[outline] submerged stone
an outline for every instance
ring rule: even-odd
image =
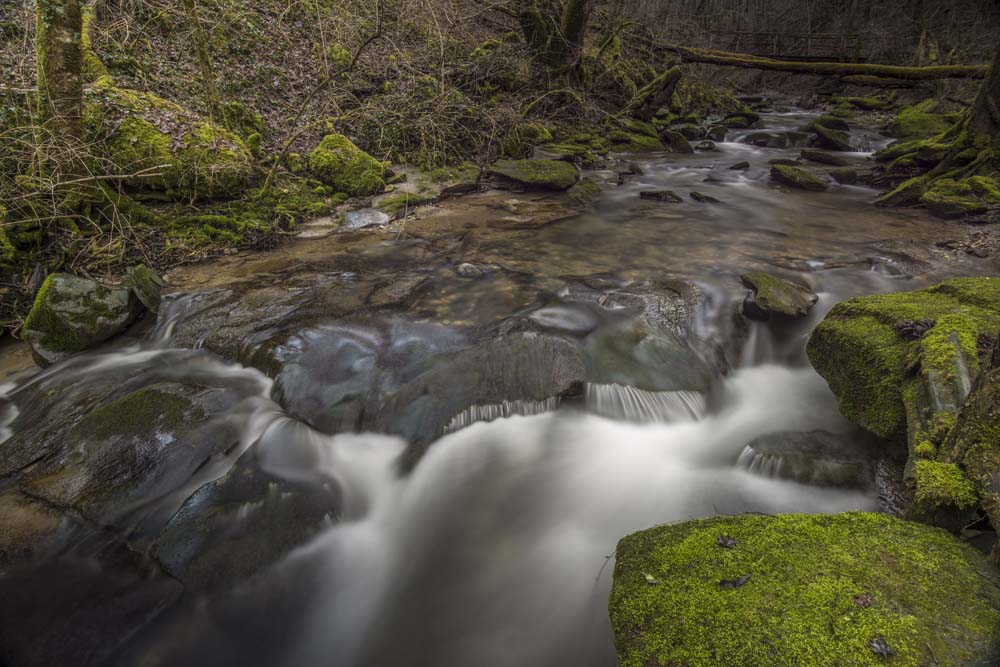
[[[88,349],[124,331],[141,312],[142,306],[132,290],[125,287],[107,287],[92,280],[58,272],[45,280],[23,325],[22,336],[31,346],[34,358],[39,365],[45,366],[73,353]]]
[[[671,203],[680,203],[684,200],[672,190],[660,190],[656,191],[641,191],[638,196],[642,199]]]
[[[741,275],[741,282],[753,292],[743,301],[742,313],[750,319],[766,320],[772,317],[783,318],[798,318],[805,317],[818,300],[818,296],[806,287],[764,272],[753,272]]]
[[[991,664],[1000,658],[1000,575],[981,554],[942,530],[881,515],[857,512],[834,515],[801,515],[717,517],[658,527],[631,535],[619,541],[609,608],[621,667],[818,667],[822,665],[876,666],[886,664],[885,653],[892,649],[892,664],[909,667],[937,664],[964,667]],[[720,535],[736,543],[732,548],[720,548]]]
[[[803,149],[800,154],[802,159],[838,167],[845,167],[849,165],[848,161],[838,156],[819,150]]]

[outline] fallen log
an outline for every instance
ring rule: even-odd
[[[767,70],[806,74],[848,76],[862,76],[911,82],[953,78],[984,79],[989,72],[989,65],[940,65],[917,67],[845,62],[807,62],[785,61],[743,54],[704,49],[697,49],[675,45],[651,43],[653,49],[677,54],[683,62],[708,64],[741,68]]]

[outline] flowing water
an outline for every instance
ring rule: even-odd
[[[964,232],[918,212],[876,209],[868,188],[836,186],[824,194],[787,191],[767,182],[767,160],[796,155],[799,149],[763,149],[739,142],[750,132],[735,132],[713,153],[637,157],[645,174],[606,189],[589,212],[568,217],[546,198],[491,193],[465,198],[394,229],[298,242],[294,247],[183,270],[171,277],[181,292],[163,306],[156,328],[111,347],[0,385],[0,449],[19,434],[48,420],[79,422],[114,388],[181,382],[204,393],[214,445],[196,461],[155,459],[141,488],[87,502],[82,514],[128,535],[132,551],[153,555],[186,586],[134,612],[85,626],[101,637],[88,662],[144,665],[539,666],[609,667],[617,663],[606,609],[616,541],[636,529],[720,513],[885,510],[884,480],[893,463],[874,455],[879,477],[873,484],[814,485],[788,473],[782,457],[747,446],[762,435],[822,431],[849,444],[867,442],[839,415],[835,400],[803,355],[808,332],[835,303],[849,296],[914,288],[946,277],[994,272],[991,263],[934,245]],[[309,537],[297,539],[249,580],[199,587],[172,567],[206,545],[246,553],[276,540],[269,532],[302,514],[268,514],[294,494],[287,489],[333,489],[334,502]],[[760,268],[793,274],[813,285],[821,299],[806,321],[742,326],[734,314],[745,293],[736,276]],[[77,588],[45,566],[54,559],[84,558],[91,578],[106,545],[53,544],[33,571],[0,571],[0,579],[49,583],[28,602],[46,615]],[[409,272],[421,277],[401,311],[358,317],[337,300],[301,305],[332,284],[343,301],[364,284],[368,295],[395,294],[384,278]],[[557,371],[542,367],[530,388],[509,391],[535,367],[558,356],[565,340],[583,353],[586,380],[552,396],[541,390]],[[238,342],[224,362],[220,336],[250,301],[264,299],[278,319]],[[226,496],[208,524],[187,525],[235,470],[269,479],[259,497]],[[526,328],[526,341],[555,339],[551,350],[521,363],[520,347],[464,358],[465,352]],[[32,497],[51,497],[51,475],[70,474],[74,490],[103,479],[72,452],[60,459],[72,472],[47,471],[31,483]],[[444,369],[403,404],[395,421],[368,408],[434,373]],[[185,338],[185,325],[213,309],[231,309],[227,318]],[[639,200],[639,190],[674,189],[686,202],[673,205]],[[488,269],[479,281],[460,280],[449,267],[466,260]],[[768,115],[768,131],[799,127],[808,114]],[[249,283],[265,289],[213,307],[232,288]],[[437,409],[445,418],[434,432],[413,426]],[[719,198],[719,205],[688,200],[693,190]],[[636,321],[655,322],[654,334],[636,335]],[[130,595],[152,585],[147,578],[126,583]],[[878,146],[874,133],[860,132],[855,141]],[[674,300],[685,288],[689,284],[697,298]],[[741,172],[727,167],[744,159],[752,165]],[[182,535],[178,549],[164,535]],[[19,470],[46,464],[28,459]]]

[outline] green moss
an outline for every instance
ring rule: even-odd
[[[558,160],[547,160],[534,159],[530,160],[501,160],[490,167],[489,172],[528,187],[556,190],[566,190],[573,186],[579,179],[579,174],[576,168],[570,163]]]
[[[377,201],[376,208],[381,211],[392,217],[397,217],[413,211],[416,207],[434,202],[436,197],[427,194],[399,193],[384,196]]]
[[[973,484],[955,464],[923,460],[916,462],[915,471],[916,489],[915,502],[923,506],[932,507],[952,506],[962,509],[974,507],[978,500]]]
[[[481,58],[487,56],[502,46],[504,45],[500,40],[492,39],[487,39],[471,53],[471,58]]]
[[[784,165],[773,165],[771,168],[771,175],[772,179],[779,182],[796,188],[814,191],[826,190],[829,186],[827,182],[817,175],[803,168]]]
[[[930,138],[944,133],[960,120],[960,116],[955,114],[936,114],[932,112],[937,106],[937,100],[930,99],[913,106],[903,107],[888,127],[889,136],[900,138]]]
[[[23,323],[22,330],[26,332],[41,332],[41,337],[38,341],[45,349],[58,353],[72,353],[84,349],[85,345],[76,330],[54,313],[49,304],[53,283],[60,274],[52,274],[46,278],[36,295],[32,308]]]
[[[875,203],[887,206],[911,205],[918,202],[926,190],[927,182],[924,177],[916,177],[907,180],[889,192],[879,198]]]
[[[840,106],[845,106],[849,108],[864,110],[868,111],[875,110],[883,110],[891,107],[893,103],[891,99],[886,99],[875,97],[834,97],[832,100]]]
[[[99,82],[91,88],[85,109],[85,126],[89,135],[94,137],[99,150],[119,173],[133,175],[123,181],[131,188],[164,190],[172,195],[184,198],[211,197],[239,192],[246,186],[252,174],[252,160],[250,152],[242,140],[231,132],[151,93],[123,89]]]
[[[857,298],[838,304],[812,334],[807,349],[810,361],[831,387],[845,416],[875,434],[890,439],[911,435],[911,444],[916,445],[917,434],[926,429],[922,423],[906,423],[925,419],[918,406],[927,402],[925,385],[933,385],[938,393],[957,383],[959,349],[970,374],[978,370],[977,341],[980,334],[991,333],[1000,326],[1000,278],[969,278],[954,280],[920,291]],[[930,319],[934,325],[919,341],[906,337],[896,327],[900,322]],[[940,394],[937,399],[943,406],[948,397]]]
[[[504,144],[504,151],[506,155],[517,157],[525,157],[530,156],[532,147],[541,144],[553,141],[553,135],[549,129],[541,125],[530,123],[523,123],[515,126],[510,132]]]
[[[920,201],[926,205],[934,214],[944,218],[953,218],[985,212],[990,206],[1000,204],[1000,190],[992,180],[981,176],[974,176],[959,180],[939,178],[932,181],[930,187],[921,197]]]
[[[828,665],[921,667],[932,664],[970,664],[994,651],[1000,627],[998,577],[980,554],[943,531],[877,514],[849,513],[830,516],[797,515],[720,517],[655,528],[628,536],[619,543],[609,606],[621,667],[819,667]],[[871,644],[877,637],[895,652],[889,660],[873,652]],[[746,575],[750,576],[740,587],[723,587],[719,582],[739,580]],[[720,535],[735,540],[733,548],[720,547]]]
[[[608,132],[607,137],[611,143],[614,150],[626,152],[635,152],[660,151],[664,150],[664,146],[657,136],[651,136],[647,134],[640,134],[618,129],[613,129]]]
[[[195,406],[186,398],[152,388],[148,388],[133,392],[122,398],[102,406],[90,412],[79,424],[74,431],[76,435],[97,440],[104,440],[115,437],[144,434],[156,431],[171,433],[187,430],[187,424],[202,419],[204,415],[203,411]]]
[[[318,179],[351,196],[364,196],[376,194],[385,188],[386,165],[361,150],[345,136],[338,134],[328,134],[309,156],[309,169]]]
[[[844,131],[849,131],[850,127],[846,121],[839,117],[831,114],[823,114],[799,128],[801,132],[813,132],[816,126],[820,125],[829,129]]]

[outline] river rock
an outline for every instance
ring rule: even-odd
[[[127,277],[127,284],[132,290],[139,301],[145,308],[154,313],[158,311],[161,298],[161,293],[165,283],[161,277],[154,271],[144,265],[139,265],[129,269]]]
[[[747,444],[739,458],[739,465],[755,473],[791,480],[803,484],[864,489],[874,489],[879,453],[872,438],[859,432],[855,437],[823,431],[785,432],[769,434],[758,438]]]
[[[672,126],[671,130],[678,132],[689,141],[696,141],[702,139],[705,133],[703,128],[696,124],[692,123],[685,123],[680,125]]]
[[[768,161],[768,164],[772,166],[778,165],[785,166],[790,166],[795,167],[800,166],[801,163],[797,160],[793,158],[776,158]]]
[[[732,170],[744,170],[749,169],[750,163],[746,161],[741,161],[730,166],[729,169]]]
[[[743,302],[742,311],[747,318],[758,320],[767,320],[773,318],[795,319],[805,317],[818,300],[818,296],[806,287],[763,272],[751,272],[741,276],[742,284],[752,291]]]
[[[908,454],[907,475],[916,475],[917,498],[924,492],[936,496],[955,479],[954,471],[934,466],[917,467],[918,462],[952,463],[941,448],[976,376],[984,366],[989,351],[981,347],[982,337],[993,336],[1000,327],[1000,278],[955,279],[924,290],[851,299],[835,306],[811,336],[806,350],[813,367],[825,378],[837,400],[842,413],[850,420],[879,437],[904,444]]]
[[[743,142],[749,144],[760,147],[771,148],[786,148],[790,145],[788,138],[784,133],[755,132],[744,137]]]
[[[712,141],[709,140],[705,140],[698,143],[694,148],[698,151],[713,151],[717,150],[716,144]]]
[[[823,151],[810,149],[803,149],[800,154],[802,159],[838,167],[846,167],[851,163],[840,157]]]
[[[534,190],[544,190],[561,191],[568,190],[580,180],[579,170],[571,163],[560,160],[525,159],[523,160],[502,160],[495,163],[486,170],[486,174],[492,187],[517,191]]]
[[[708,203],[715,204],[722,203],[717,198],[694,191],[690,193],[692,199],[700,203]]]
[[[856,512],[833,515],[801,515],[716,517],[657,527],[625,537],[617,545],[609,610],[621,667],[743,667],[750,665],[793,667],[809,664],[875,665],[885,662],[913,665],[980,666],[1000,661],[1000,575],[979,552],[942,530],[877,514]]]
[[[23,325],[22,336],[31,346],[37,364],[46,366],[73,353],[87,349],[107,340],[125,330],[136,318],[143,307],[133,291],[126,287],[109,287],[92,280],[58,272],[47,278],[36,296],[34,304]]]
[[[483,275],[483,271],[473,264],[469,263],[462,263],[457,267],[456,272],[458,275],[464,278],[478,278]]]
[[[706,139],[716,142],[724,142],[729,128],[724,125],[719,124],[717,125],[713,125],[709,127],[706,133]]]
[[[799,189],[814,191],[822,191],[828,188],[828,183],[815,174],[803,168],[783,165],[773,165],[770,174],[772,180]]]
[[[202,487],[184,503],[157,538],[154,551],[158,560],[170,575],[181,581],[189,592],[204,593],[230,589],[249,580],[340,518],[342,507],[342,490],[335,480],[323,473],[319,451],[309,446],[313,441],[307,426],[287,421],[272,426],[239,460],[225,476]],[[283,458],[296,458],[295,471],[282,476],[280,463]]]
[[[819,125],[829,129],[847,132],[850,130],[849,124],[843,119],[833,115],[825,114],[816,118],[800,128],[801,132],[815,132],[815,127]]]
[[[844,185],[855,185],[859,180],[859,176],[856,170],[849,168],[838,168],[830,171],[830,176],[838,183]]]
[[[850,142],[850,136],[845,132],[838,130],[828,128],[822,125],[817,125],[814,129],[816,136],[816,144],[821,148],[837,151],[851,152],[853,149]]]
[[[742,111],[727,115],[723,120],[721,124],[731,129],[747,129],[758,125],[761,120],[760,115],[754,112],[748,111]]]
[[[641,191],[638,196],[642,199],[671,203],[680,203],[684,200],[672,190],[661,190],[657,191]]]
[[[693,154],[694,150],[687,138],[681,133],[671,130],[667,130],[660,133],[660,137],[667,149],[671,152],[681,154]]]

